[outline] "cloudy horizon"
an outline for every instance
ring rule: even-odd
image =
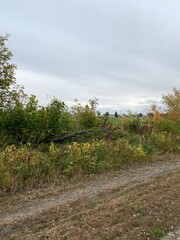
[[[95,0],[71,0],[67,1],[57,0],[30,1],[16,0],[0,0],[0,35],[11,34],[8,44],[13,53],[13,61],[18,67],[16,72],[17,82],[25,87],[26,93],[35,94],[42,104],[46,104],[53,95],[70,106],[76,97],[82,104],[95,97],[99,100],[99,110],[103,112],[108,111],[113,113],[114,111],[123,112],[128,109],[134,112],[141,112],[148,109],[153,102],[160,103],[161,95],[171,91],[173,87],[179,87],[180,69],[180,0],[146,0]]]

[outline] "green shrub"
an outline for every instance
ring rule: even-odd
[[[51,166],[50,159],[47,159],[46,155],[40,152],[30,149],[30,146],[26,145],[17,148],[13,145],[7,147],[0,152],[0,187],[1,191],[15,191],[28,186],[38,185],[39,183],[48,181],[49,176],[53,170],[48,167]]]
[[[180,121],[175,120],[177,121],[175,121],[168,119],[165,118],[161,120],[156,126],[157,127],[159,131],[164,131],[175,134],[180,135]]]
[[[0,134],[0,138],[5,139],[5,143],[10,144],[16,144],[30,142],[35,144],[39,144],[41,142],[46,142],[72,130],[72,119],[66,108],[65,104],[57,99],[53,99],[49,106],[46,108],[36,106],[37,102],[34,96],[31,96],[29,101],[27,104],[25,109],[21,108],[16,108],[0,112],[0,128],[1,126]]]
[[[141,161],[145,159],[146,154],[143,149],[142,145],[132,146],[127,140],[120,139],[114,142],[112,141],[94,141],[90,143],[75,143],[63,145],[58,147],[51,143],[49,147],[49,152],[43,153],[39,151],[31,149],[29,144],[19,147],[13,145],[7,147],[0,152],[0,189],[3,191],[16,191],[25,187],[31,187],[42,183],[51,182],[58,179],[63,175],[70,177],[80,173],[83,174],[90,174],[104,171],[105,170],[118,169],[123,165]]]
[[[134,118],[130,117],[132,118],[126,118],[124,121],[123,125],[125,130],[131,133],[138,133],[140,129],[141,125],[141,122],[139,118]]]
[[[87,104],[84,106],[81,105],[78,101],[79,100],[75,100],[75,104],[71,109],[74,121],[74,125],[76,128],[77,129],[90,129],[98,126],[99,120],[99,119],[96,115],[96,108],[98,104],[98,100],[96,99],[91,99],[93,100],[89,100],[89,104]]]
[[[156,148],[158,148],[160,153],[164,153],[179,152],[180,146],[180,137],[177,135],[172,135],[171,133],[163,132],[155,132],[153,131],[150,136],[150,138],[149,138],[152,145]]]

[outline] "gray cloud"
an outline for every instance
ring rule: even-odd
[[[9,45],[14,54],[14,62],[18,65],[17,80],[24,85],[28,92],[35,93],[43,103],[48,95],[54,95],[70,103],[76,97],[84,102],[95,96],[99,98],[102,108],[122,109],[126,108],[139,109],[149,103],[135,99],[139,96],[147,95],[149,99],[159,99],[162,93],[170,91],[172,87],[178,87],[180,74],[180,2],[176,0],[146,0],[114,0],[110,1],[96,0],[71,0],[67,1],[57,0],[30,1],[18,0],[0,0],[0,34],[11,33]]]

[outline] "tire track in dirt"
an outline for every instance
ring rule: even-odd
[[[159,162],[148,164],[148,165],[132,169],[122,171],[117,174],[109,179],[102,179],[98,182],[97,180],[89,183],[84,184],[81,188],[77,188],[73,190],[63,193],[59,195],[48,197],[50,198],[38,199],[34,199],[29,203],[27,202],[21,205],[13,206],[13,210],[10,212],[6,211],[0,212],[0,226],[6,226],[13,223],[18,221],[22,221],[32,216],[37,216],[44,211],[48,211],[50,208],[58,206],[67,205],[74,202],[78,201],[80,199],[85,198],[87,199],[92,197],[96,197],[100,194],[104,194],[109,193],[114,190],[129,189],[135,186],[142,184],[147,183],[152,179],[156,177],[164,175],[175,171],[180,165],[180,160],[176,160],[174,161]]]

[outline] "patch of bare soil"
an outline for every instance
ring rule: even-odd
[[[26,201],[20,200],[14,202],[8,198],[2,199],[2,203],[0,207],[0,239],[98,239],[158,239],[164,236],[166,232],[171,231],[180,224],[178,215],[179,199],[179,179],[180,171],[176,171],[180,166],[180,160],[177,156],[176,160],[170,161],[152,163],[145,166],[135,168],[114,173],[107,173],[106,176],[99,176],[93,181],[82,183],[71,189],[55,194],[51,196],[41,198],[35,197],[28,201],[28,197],[24,195]]]
[[[165,237],[164,236],[162,240],[180,240],[180,228],[176,230],[177,231],[169,232]]]

